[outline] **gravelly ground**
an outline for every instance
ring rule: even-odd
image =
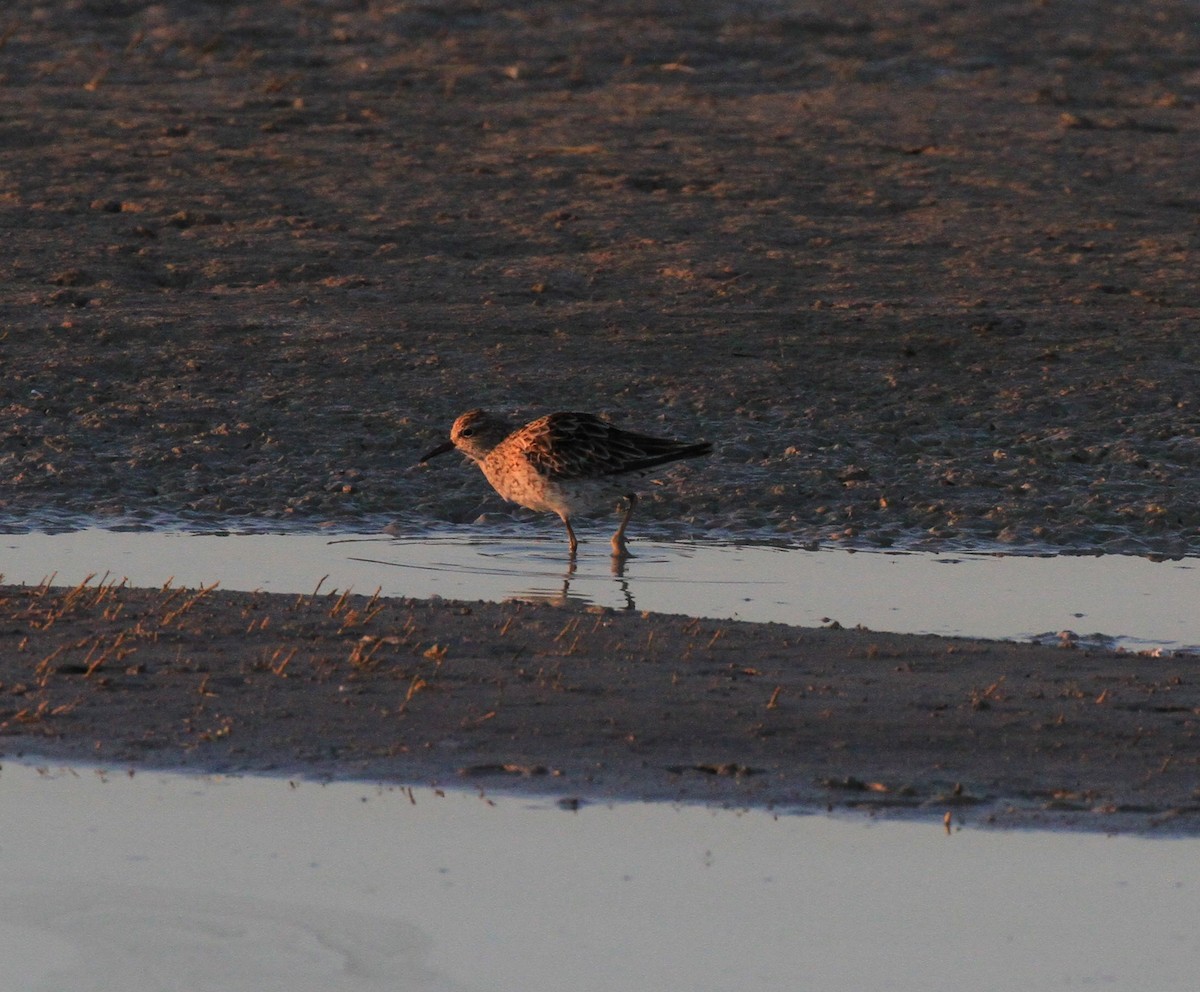
[[[0,324],[0,514],[6,527],[45,526],[96,514],[107,520],[426,526],[504,511],[473,471],[407,469],[464,408],[487,404],[530,415],[563,406],[604,411],[627,426],[713,440],[718,451],[707,465],[691,465],[645,500],[640,531],[946,546],[985,543],[1181,554],[1200,536],[1200,454],[1195,403],[1200,366],[1193,256],[1200,214],[1200,70],[1194,10],[1186,3],[1016,2],[577,4],[283,2],[276,4],[17,0],[0,15]]]

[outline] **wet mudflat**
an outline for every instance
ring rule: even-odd
[[[738,805],[831,806],[966,816],[977,822],[1192,830],[1200,821],[1196,790],[1198,685],[1192,656],[1154,657],[1080,649],[624,613],[596,607],[374,599],[337,593],[294,596],[179,589],[137,590],[83,584],[74,588],[5,587],[0,605],[0,730],[4,749],[124,764],[303,774],[528,789],[565,797],[683,799]]]
[[[711,440],[716,455],[673,476],[643,499],[632,535],[764,536],[881,547],[1029,547],[1187,555],[1200,539],[1194,231],[1200,211],[1200,85],[1187,4],[1067,1],[1051,4],[876,3],[517,6],[340,2],[200,5],[15,1],[0,24],[0,79],[5,105],[0,226],[13,250],[0,253],[0,516],[9,530],[108,521],[423,527],[509,518],[475,471],[408,469],[464,408],[495,405],[517,414],[586,406],[635,429]],[[463,774],[642,795],[944,805],[993,798],[1098,822],[1093,810],[1129,810],[1144,821],[1191,807],[1196,757],[1188,660],[524,607],[153,593],[10,590],[5,603],[3,722],[10,744],[133,761],[427,777]]]
[[[1200,455],[1195,409],[1200,363],[1192,247],[1200,203],[1200,87],[1188,4],[877,2],[518,5],[372,3],[43,3],[21,0],[5,6],[0,73],[5,109],[0,224],[14,250],[0,253],[0,511],[11,526],[97,512],[114,521],[158,519],[465,522],[502,509],[476,474],[448,466],[405,472],[465,408],[491,405],[529,416],[558,408],[604,411],[626,427],[713,441],[717,453],[647,495],[633,533],[772,534],[875,545],[994,543],[1178,554],[1197,546]]]

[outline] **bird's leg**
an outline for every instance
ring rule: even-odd
[[[636,504],[636,494],[630,493],[625,497],[628,501],[626,511],[618,528],[611,540],[613,557],[621,559],[632,557],[628,549],[625,534],[626,529]]]
[[[566,527],[569,543],[569,554],[572,561],[576,558],[578,545],[578,541],[575,534],[569,519],[566,515],[562,515],[562,519]]]

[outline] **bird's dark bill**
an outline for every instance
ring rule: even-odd
[[[419,460],[417,464],[424,464],[429,460],[437,456],[448,452],[454,450],[455,444],[451,441],[447,441],[430,451],[421,458]]]

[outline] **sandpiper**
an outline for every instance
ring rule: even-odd
[[[625,532],[637,500],[631,481],[647,476],[654,468],[682,459],[709,454],[712,444],[659,438],[623,430],[589,413],[557,412],[534,420],[518,428],[498,416],[477,408],[459,416],[452,426],[450,440],[427,453],[418,464],[456,448],[477,464],[499,496],[529,509],[555,512],[566,526],[571,557],[575,558],[578,542],[571,523],[572,515],[589,510],[608,500],[623,497],[628,504],[611,544],[614,558],[629,556]]]

